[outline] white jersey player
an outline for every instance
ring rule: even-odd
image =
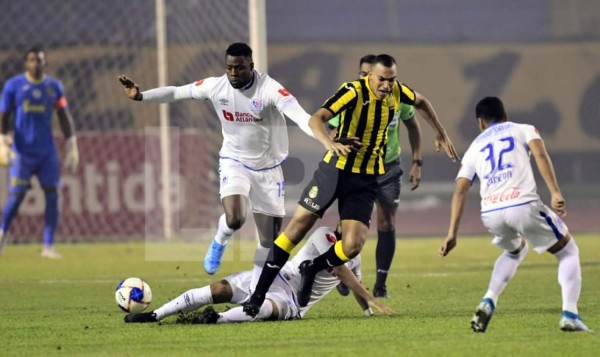
[[[245,222],[248,200],[251,205],[258,228],[260,242],[254,257],[255,273],[257,279],[273,241],[277,235],[284,215],[284,179],[281,165],[288,155],[288,139],[285,115],[295,122],[307,135],[314,136],[308,124],[310,116],[299,104],[295,97],[279,83],[268,75],[257,72],[254,68],[251,48],[243,43],[233,43],[226,51],[226,74],[219,77],[208,77],[180,87],[171,86],[152,89],[140,93],[139,86],[124,75],[119,77],[128,98],[146,102],[167,103],[188,99],[210,100],[222,125],[223,142],[220,152],[219,168],[220,178],[220,194],[224,211],[219,220],[217,233],[205,257],[204,266],[207,273],[214,274],[219,269],[226,245],[231,237]]]
[[[562,290],[563,303],[562,308],[563,312],[559,325],[563,331],[582,331],[589,330],[579,317],[577,305],[581,288],[581,272],[578,247],[560,216],[566,216],[565,202],[557,182],[552,164],[538,131],[532,126],[507,121],[502,101],[495,97],[486,97],[479,102],[476,108],[476,114],[481,133],[472,143],[465,154],[456,181],[456,188],[452,200],[450,225],[447,237],[439,248],[439,255],[446,256],[456,245],[458,230],[468,190],[476,176],[480,179],[481,217],[484,225],[493,236],[493,243],[504,250],[495,264],[488,290],[478,306],[471,322],[472,329],[476,332],[485,332],[497,304],[498,298],[528,252],[527,240],[539,254],[547,250],[558,258],[558,280]],[[530,161],[530,153],[534,158],[537,166],[551,194],[551,206],[558,214],[542,203],[537,193],[535,180]]]
[[[354,292],[357,301],[367,316],[372,316],[371,306],[386,314],[390,315],[394,312],[378,301],[361,285],[361,261],[359,255],[344,265],[333,268],[329,271],[322,271],[317,274],[312,290],[310,301],[306,307],[299,307],[296,296],[300,285],[300,274],[298,268],[302,261],[315,258],[334,245],[340,236],[337,232],[327,227],[320,227],[312,234],[307,242],[292,260],[286,263],[270,288],[257,316],[253,319],[244,313],[241,306],[230,309],[222,313],[216,313],[211,307],[207,308],[195,322],[204,323],[219,323],[242,322],[256,320],[286,320],[302,318],[313,305],[320,301],[342,281]],[[159,308],[149,313],[130,314],[125,317],[125,322],[156,322],[175,314],[193,311],[205,305],[228,302],[237,304],[241,304],[250,297],[251,271],[246,271],[229,276],[221,281],[202,288],[190,290]]]

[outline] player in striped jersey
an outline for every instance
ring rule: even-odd
[[[496,307],[499,297],[528,252],[528,242],[540,254],[546,251],[555,255],[558,260],[558,280],[562,290],[563,311],[559,326],[564,331],[589,331],[579,316],[577,305],[581,288],[581,272],[578,247],[561,218],[566,215],[566,205],[557,181],[551,161],[536,127],[508,121],[502,101],[495,97],[485,97],[476,105],[476,116],[481,133],[472,143],[462,159],[462,165],[457,176],[455,189],[452,201],[449,231],[439,250],[440,256],[445,256],[456,246],[458,231],[467,193],[475,177],[480,179],[481,217],[484,225],[493,236],[493,243],[504,250],[495,263],[487,292],[478,306],[471,322],[472,329],[476,332],[485,332]],[[538,194],[530,160],[530,153],[534,158],[537,166],[551,194],[551,209],[542,203]]]
[[[65,166],[74,173],[78,165],[79,156],[72,118],[69,110],[61,81],[45,74],[46,60],[45,52],[40,47],[34,47],[27,52],[25,60],[25,73],[14,76],[5,83],[0,104],[1,129],[0,146],[8,147],[13,140],[12,147],[16,154],[16,158],[11,164],[9,175],[10,179],[9,196],[4,208],[0,230],[0,255],[6,240],[6,235],[31,184],[31,176],[36,176],[44,192],[45,200],[44,246],[41,255],[47,258],[60,258],[61,256],[54,248],[54,238],[59,219],[58,190],[60,183],[60,164],[52,132],[52,115],[56,110],[66,142],[67,153],[64,162]],[[10,127],[8,119],[15,113],[13,139],[8,134]]]
[[[421,178],[421,167],[423,163],[421,156],[421,131],[419,123],[415,117],[415,108],[411,105],[401,103],[388,127],[384,161],[385,173],[377,178],[378,184],[376,199],[377,238],[376,255],[376,281],[372,290],[375,297],[388,297],[386,283],[388,274],[395,252],[396,241],[395,218],[400,199],[401,183],[403,172],[400,162],[401,147],[399,134],[401,121],[407,131],[412,154],[412,162],[410,166],[409,179],[411,191],[418,189]],[[436,116],[431,116],[428,111],[417,108],[421,117],[426,120],[436,133],[436,150],[440,150],[439,143],[446,134],[442,125]],[[376,58],[373,54],[362,56],[359,62],[359,79],[364,78],[371,70]],[[339,125],[339,114],[328,122],[329,129],[335,129],[335,134]],[[337,288],[343,296],[347,295],[348,291],[341,283]]]
[[[300,306],[308,303],[313,279],[318,272],[328,267],[341,265],[358,255],[364,243],[368,229],[378,186],[377,177],[385,172],[384,163],[388,126],[402,102],[426,110],[431,117],[436,115],[428,100],[397,80],[397,71],[395,59],[387,54],[378,55],[369,75],[356,81],[344,83],[340,88],[310,119],[309,124],[318,140],[324,145],[327,151],[313,178],[303,192],[296,210],[290,222],[276,240],[251,299],[243,307],[249,315],[256,314],[264,299],[266,292],[293,249],[303,238],[316,222],[337,198],[344,239],[338,242],[326,252],[312,261],[307,261],[300,265],[303,281],[299,294]],[[324,124],[339,113],[340,124],[334,141],[330,138]],[[447,134],[439,142],[454,161],[458,156]]]

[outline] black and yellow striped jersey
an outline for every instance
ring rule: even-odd
[[[323,161],[339,169],[355,173],[372,174],[384,174],[384,162],[387,138],[387,129],[401,103],[414,105],[415,99],[415,92],[407,86],[395,81],[392,91],[388,96],[382,99],[378,99],[369,87],[368,79],[364,78],[356,81],[344,83],[336,93],[324,103],[322,107],[332,112],[334,116],[339,114],[340,120],[336,138],[347,137],[358,137],[363,145],[357,152],[352,152],[346,156],[339,157],[329,150],[325,155]]]

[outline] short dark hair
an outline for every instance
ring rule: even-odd
[[[252,58],[252,49],[245,43],[237,42],[239,43],[234,43],[229,46],[226,51],[226,55],[228,55],[238,57],[240,56],[248,58]]]
[[[391,56],[386,54],[380,54],[376,56],[374,64],[377,63],[379,63],[386,67],[391,67],[395,65],[396,63],[395,59]]]
[[[368,54],[360,58],[359,66],[360,65],[364,64],[362,63],[367,63],[372,65],[376,63],[376,58],[377,56],[373,54]]]
[[[34,53],[36,54],[40,52],[41,52],[45,53],[44,49],[40,46],[39,45],[35,45],[30,48],[25,52],[24,59],[26,60],[28,56],[30,53]]]
[[[478,102],[475,109],[476,114],[476,118],[480,118],[491,122],[495,122],[502,121],[506,120],[506,114],[503,103],[499,98],[495,97],[485,97]]]

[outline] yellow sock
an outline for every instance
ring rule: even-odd
[[[335,243],[334,250],[338,258],[344,262],[344,263],[350,261],[350,258],[349,258],[344,254],[342,246],[342,241],[338,241]]]
[[[276,239],[273,243],[289,254],[293,249],[297,245],[290,241],[290,240],[284,232],[282,232]]]

